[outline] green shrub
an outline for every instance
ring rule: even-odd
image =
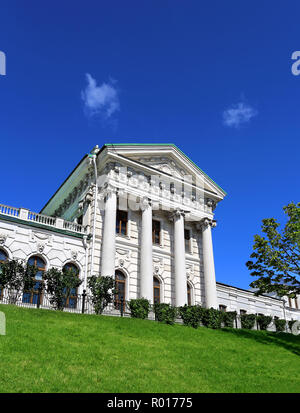
[[[167,324],[174,324],[177,313],[177,308],[165,303],[155,303],[154,306],[155,317],[157,321],[163,322]]]
[[[204,309],[198,305],[192,306],[184,305],[186,306],[180,307],[179,307],[178,311],[181,318],[182,318],[184,325],[189,326],[194,328],[198,328],[200,321],[201,321]]]
[[[274,321],[274,322],[276,329],[277,332],[281,332],[285,331],[286,323],[287,322],[283,319],[279,319],[275,318]]]
[[[150,308],[150,301],[144,298],[140,298],[138,299],[131,299],[129,303],[130,310],[131,312],[131,317],[144,319],[148,317],[149,312]]]
[[[112,302],[113,302],[114,297],[117,292],[115,279],[110,276],[98,276],[94,275],[88,278],[88,286],[90,290],[91,294],[91,300],[94,306],[95,314],[102,314],[106,306]]]
[[[260,328],[260,330],[266,330],[270,323],[271,323],[272,319],[272,317],[271,316],[261,315],[257,315],[256,318],[258,324]]]
[[[205,327],[216,329],[221,328],[221,318],[220,311],[213,308],[209,308],[211,309],[201,309],[203,310],[202,313],[201,321]]]
[[[293,325],[297,320],[289,320],[288,323],[289,328],[292,333],[292,329]]]
[[[243,314],[240,316],[241,322],[241,327],[245,329],[251,329],[254,327],[256,318],[255,314]]]
[[[225,327],[229,327],[233,328],[234,326],[234,322],[236,318],[237,313],[235,312],[237,311],[233,311],[229,312],[221,312],[220,314],[221,320],[224,324]]]

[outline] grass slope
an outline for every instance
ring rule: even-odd
[[[228,329],[214,330],[204,328],[194,329],[178,325],[170,326],[151,321],[102,316],[72,314],[43,310],[19,308],[0,304],[0,310],[6,314],[7,336],[0,336],[0,392],[300,392],[300,337],[287,334]]]

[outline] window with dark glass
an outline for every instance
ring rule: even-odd
[[[35,283],[33,289],[29,291],[25,291],[23,294],[23,300],[22,298],[23,303],[37,304],[39,293],[40,295],[40,302],[42,302],[43,292],[43,274],[45,271],[46,265],[43,259],[38,256],[33,256],[28,259],[28,264],[37,268],[37,272],[35,276]]]
[[[67,308],[76,308],[77,304],[77,296],[78,292],[77,288],[72,288],[74,289],[71,289],[69,297],[65,300],[64,307]],[[64,271],[70,270],[79,277],[79,270],[77,266],[75,264],[71,263],[68,263],[64,265],[63,270]],[[64,289],[64,294],[66,291],[66,289]]]
[[[77,224],[82,225],[83,223],[83,215],[79,215],[81,216],[78,216],[77,220]]]
[[[226,312],[226,308],[228,308],[224,305],[219,305],[219,310],[223,312]]]
[[[187,284],[187,302],[189,306],[190,306],[192,302],[191,297],[191,288],[189,284]]]
[[[7,254],[4,250],[0,249],[0,264],[4,262],[8,259],[8,255]],[[0,300],[3,296],[3,290],[0,286]]]
[[[160,302],[160,284],[159,280],[155,277],[153,277],[153,298],[154,304],[159,304]]]
[[[184,229],[185,246],[185,251],[189,253],[190,251],[190,230],[188,229]]]
[[[0,249],[0,263],[6,261],[8,259],[8,255],[7,254],[4,250]]]
[[[152,239],[154,244],[160,244],[160,237],[161,225],[160,221],[154,220],[152,222]]]
[[[120,309],[121,308],[121,304],[123,301],[123,310],[125,310],[125,304],[126,284],[126,278],[124,274],[120,271],[118,269],[115,273],[115,281],[116,283],[115,288],[117,291],[115,295],[115,297],[114,304],[116,309]]]
[[[117,210],[116,219],[116,233],[120,235],[127,235],[128,216],[128,215],[127,211]]]

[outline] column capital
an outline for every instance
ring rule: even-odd
[[[113,186],[112,184],[106,182],[101,189],[101,196],[104,198],[113,194],[117,194],[118,192],[118,188]]]
[[[198,230],[202,230],[208,227],[209,226],[213,227],[212,228],[216,227],[217,223],[217,221],[209,218],[205,217],[197,224],[196,223],[196,227]]]
[[[213,209],[211,210],[214,211],[216,207],[217,203],[216,205],[216,201],[211,198],[205,198],[205,202],[208,207]]]
[[[181,208],[178,208],[171,212],[171,213],[169,217],[170,221],[172,221],[176,218],[178,218],[182,216],[183,217],[185,217],[185,213],[187,213],[185,211],[180,209]]]
[[[152,200],[147,197],[143,197],[140,201],[140,209],[143,211],[148,208],[152,206]]]

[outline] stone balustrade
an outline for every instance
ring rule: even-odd
[[[45,215],[33,212],[27,209],[23,208],[19,208],[11,207],[6,205],[0,204],[0,219],[2,215],[9,216],[15,218],[25,221],[33,222],[41,224],[45,226],[52,227],[65,230],[76,233],[85,234],[86,232],[85,228],[81,225],[77,224],[77,223],[64,220],[61,218],[52,217]]]

